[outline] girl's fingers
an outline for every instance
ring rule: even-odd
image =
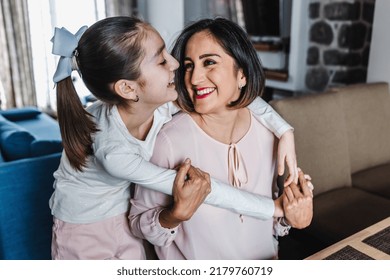
[[[285,170],[285,156],[283,155],[278,155],[278,175],[281,176],[284,174]]]
[[[294,180],[294,176],[291,174],[289,174],[288,178],[287,176],[285,183],[284,181],[284,185],[285,187],[291,184]]]

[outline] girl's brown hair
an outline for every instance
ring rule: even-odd
[[[111,105],[126,104],[125,100],[115,93],[113,86],[119,79],[126,79],[135,81],[140,78],[140,63],[144,56],[142,45],[147,29],[153,29],[150,25],[134,17],[110,17],[97,22],[87,29],[80,39],[75,52],[80,75],[86,86],[96,98]],[[93,154],[93,135],[99,131],[97,124],[93,121],[93,116],[85,110],[76,91],[71,76],[57,83],[57,112],[62,138],[64,150],[72,167],[81,172],[87,165],[87,157]]]

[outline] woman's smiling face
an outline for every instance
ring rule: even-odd
[[[201,31],[193,35],[188,41],[186,46],[184,63],[185,73],[185,82],[186,88],[194,105],[195,111],[202,114],[207,114],[218,113],[229,110],[226,105],[238,98],[240,94],[239,86],[245,85],[246,81],[241,70],[236,68],[234,59],[229,55],[225,51],[216,39],[208,31]]]

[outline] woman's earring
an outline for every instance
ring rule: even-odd
[[[137,102],[139,101],[139,97],[140,96],[136,95],[136,99],[132,101]]]

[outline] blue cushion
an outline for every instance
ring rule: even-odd
[[[36,157],[50,154],[55,153],[62,152],[63,147],[62,146],[62,142],[59,140],[34,140],[31,144],[30,149],[31,153],[31,157]]]
[[[7,119],[11,121],[17,121],[35,118],[37,115],[41,114],[41,112],[38,108],[34,107],[26,107],[22,108],[17,108],[0,111],[1,116],[2,115]]]
[[[8,161],[29,157],[30,155],[30,145],[35,139],[29,132],[25,130],[21,127],[9,121],[0,115],[0,145],[2,153],[4,159]]]

